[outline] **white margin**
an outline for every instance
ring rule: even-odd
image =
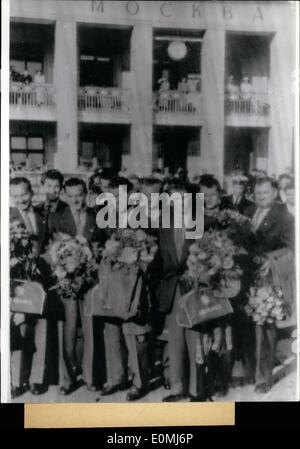
[[[2,32],[1,59],[1,402],[10,402],[10,318],[9,295],[9,26],[10,22],[9,17],[9,0],[1,0],[1,26]]]
[[[294,140],[295,175],[295,192],[296,196],[295,221],[295,242],[296,246],[295,251],[296,286],[296,301],[297,305],[296,309],[297,317],[297,329],[296,333],[297,339],[297,355],[296,353],[297,361],[297,380],[298,378],[296,393],[296,401],[300,401],[300,369],[299,365],[300,351],[300,299],[300,257],[299,253],[300,235],[300,176],[299,169],[300,171],[299,159],[299,122],[300,118],[299,111],[300,75],[299,56],[300,47],[299,42],[299,34],[300,30],[299,23],[299,1],[294,2],[296,7],[295,22],[296,20],[295,49],[295,59],[296,73],[294,98],[295,104],[295,117]]]

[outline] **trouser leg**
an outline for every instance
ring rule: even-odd
[[[64,300],[65,308],[65,321],[63,325],[63,345],[64,357],[70,377],[71,377],[72,382],[75,382],[77,378],[77,370],[76,349],[77,327],[77,301],[69,300]]]
[[[83,380],[88,384],[93,384],[93,371],[94,349],[94,335],[93,316],[84,316],[84,301],[80,301],[79,307],[81,318],[83,334],[83,349],[82,368]]]
[[[11,351],[11,381],[12,387],[20,387],[21,385],[21,368],[22,352],[21,350]]]
[[[105,358],[106,362],[107,376],[107,383],[110,385],[117,385],[123,381],[126,376],[126,367],[124,358],[124,349],[122,343],[122,324],[117,324],[109,322],[105,322],[104,327]]]
[[[199,351],[200,337],[199,333],[189,329],[185,329],[185,336],[188,353],[189,359],[189,391],[190,395],[195,396],[199,396],[203,392],[198,392],[197,377],[197,366],[196,362],[197,354],[197,348]]]
[[[36,349],[33,355],[31,372],[30,375],[30,380],[29,378],[31,384],[41,384],[44,382],[45,364],[46,359],[47,325],[47,319],[37,319],[34,330],[34,340]]]
[[[272,325],[266,325],[256,326],[256,380],[257,385],[265,383],[272,383],[272,373],[274,365],[275,354],[276,344],[276,339],[277,335],[275,325],[271,324]]]
[[[144,387],[148,384],[149,380],[149,361],[147,351],[147,335],[125,335],[126,346],[128,350],[129,364],[130,369],[133,375],[133,385],[139,389]]]
[[[173,306],[171,311],[166,320],[168,332],[168,349],[170,372],[170,378],[171,394],[178,394],[183,392],[184,388],[184,379],[185,361],[186,351],[184,329],[177,324],[177,298],[175,298]]]
[[[67,366],[64,355],[64,336],[63,338],[64,330],[63,332],[64,323],[62,322],[58,322],[58,338],[59,360],[59,385],[68,387],[72,382]]]

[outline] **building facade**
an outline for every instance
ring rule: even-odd
[[[267,170],[269,174],[278,174],[293,165],[294,96],[292,87],[295,68],[295,6],[289,2],[239,2],[83,1],[11,0],[10,5],[11,24],[10,33],[10,64],[12,73],[10,85],[10,147],[12,163],[27,170],[46,164],[67,173],[74,173],[80,165],[88,171],[97,166],[110,166],[140,175],[150,174],[153,168],[169,167],[171,172],[179,167],[187,168],[190,174],[213,173],[221,180],[234,168]],[[17,76],[27,69],[33,81],[26,82]]]

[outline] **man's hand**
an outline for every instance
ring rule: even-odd
[[[23,324],[25,321],[25,314],[21,313],[15,313],[12,319],[13,319],[14,324],[17,326]]]

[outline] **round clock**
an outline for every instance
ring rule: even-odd
[[[168,54],[170,57],[172,59],[177,61],[182,59],[186,57],[187,53],[187,48],[185,43],[180,41],[174,41],[170,43],[168,47]]]

